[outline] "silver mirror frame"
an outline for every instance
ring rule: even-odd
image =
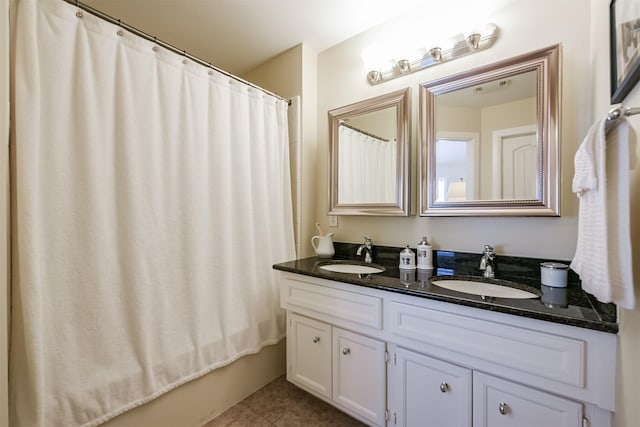
[[[420,216],[560,216],[560,153],[561,69],[560,60],[562,47],[558,44],[532,52],[420,85],[419,133],[420,137]],[[537,103],[536,108],[538,157],[536,187],[536,199],[528,200],[474,200],[451,202],[436,202],[435,150],[436,140],[435,115],[436,97],[441,94],[535,70],[537,73]]]
[[[410,178],[410,98],[411,88],[406,88],[328,111],[330,139],[328,162],[328,215],[334,215],[389,216],[409,216]],[[397,152],[396,183],[397,187],[395,203],[372,204],[339,204],[338,199],[338,138],[340,121],[350,117],[383,110],[388,108],[396,108],[397,128]]]

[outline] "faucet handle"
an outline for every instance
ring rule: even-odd
[[[371,239],[365,236],[363,236],[365,246],[366,245],[371,245],[372,243]]]
[[[486,254],[491,254],[495,255],[495,251],[493,246],[486,244],[484,246],[484,251],[482,251]]]

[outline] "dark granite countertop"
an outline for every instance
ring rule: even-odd
[[[490,280],[482,278],[477,267],[482,254],[473,254],[438,250],[434,252],[434,270],[402,270],[397,267],[400,248],[384,247],[374,247],[374,263],[385,267],[384,272],[373,274],[354,274],[333,272],[319,268],[322,264],[332,261],[362,261],[361,257],[354,257],[358,245],[347,243],[336,243],[336,255],[331,259],[313,257],[276,264],[272,267],[278,270],[415,296],[456,304],[601,331],[611,333],[618,333],[616,305],[599,303],[594,297],[582,290],[578,277],[570,270],[567,288],[553,288],[541,285],[539,263],[546,261],[569,262],[557,260],[497,256],[496,279]],[[527,290],[536,294],[538,298],[528,299],[518,299],[487,297],[459,292],[443,288],[431,283],[434,279],[451,279],[452,277],[474,281],[485,281]]]

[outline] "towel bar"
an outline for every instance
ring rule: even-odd
[[[640,114],[640,108],[636,108],[628,107],[624,108],[620,106],[621,107],[615,107],[609,110],[607,117],[606,130],[607,132],[614,127],[620,117],[628,117],[636,114]]]

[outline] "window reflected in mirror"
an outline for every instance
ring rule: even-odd
[[[440,202],[468,200],[473,200],[479,197],[479,169],[477,165],[479,158],[478,135],[474,133],[452,133],[444,132],[436,142],[436,178],[438,183],[436,201]]]

